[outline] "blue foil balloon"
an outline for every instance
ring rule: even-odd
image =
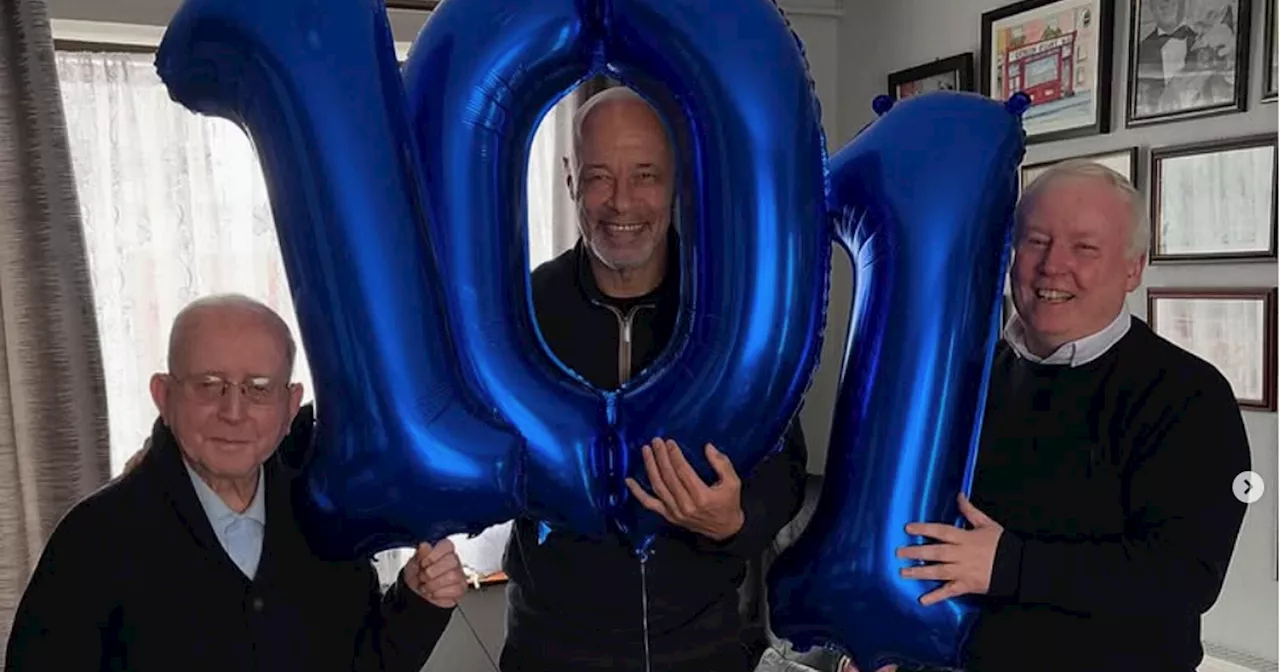
[[[613,0],[609,2],[470,0],[443,2],[417,40],[406,64],[406,85],[426,178],[435,252],[452,286],[446,293],[462,361],[487,399],[529,439],[531,451],[560,450],[565,444],[605,441],[613,448],[606,472],[616,521],[639,549],[666,523],[634,502],[623,481],[628,475],[649,486],[639,448],[656,436],[675,440],[705,480],[714,476],[701,448],[712,442],[745,472],[776,448],[805,391],[819,356],[830,264],[831,228],[825,213],[825,143],[803,53],[778,8],[769,0],[726,3],[706,0]],[[531,138],[544,111],[588,75],[603,70],[647,94],[666,115],[675,137],[684,137],[681,208],[684,310],[667,355],[618,391],[594,390],[548,355],[529,317],[525,177]],[[550,460],[529,461],[529,504],[537,509],[559,499],[566,478],[583,476]],[[768,61],[768,77],[740,65]]]
[[[622,454],[619,476],[629,476],[650,488],[639,448],[655,436],[675,439],[703,480],[715,481],[702,446],[712,442],[745,475],[774,449],[795,416],[818,362],[825,325],[833,230],[826,209],[826,146],[817,99],[800,43],[777,6],[770,0],[612,0],[603,55],[614,75],[646,90],[669,91],[677,109],[667,116],[683,120],[689,129],[690,158],[686,164],[682,220],[693,228],[683,237],[685,318],[676,329],[673,352],[621,392],[616,429]],[[622,496],[619,524],[636,539],[646,539],[661,528],[662,521],[635,502],[619,480],[613,485]],[[768,63],[764,72],[751,65]]]
[[[318,452],[311,466],[312,515],[303,519],[320,553],[341,558],[471,530],[508,519],[520,511],[521,437],[465,382],[447,326],[444,277],[426,245],[419,174],[394,47],[383,6],[363,0],[187,0],[171,21],[157,55],[157,68],[173,99],[197,112],[231,119],[247,129],[262,163],[284,261],[316,390]],[[562,490],[558,514],[568,525],[597,530],[602,524],[602,496],[590,480]],[[583,459],[569,443],[561,453],[568,469]]]
[[[921,521],[960,522],[956,494],[969,491],[994,345],[998,334],[1003,278],[1008,261],[1018,167],[1025,149],[1020,117],[1028,102],[1021,94],[1006,104],[966,93],[933,93],[908,99],[887,111],[884,98],[876,102],[882,116],[832,158],[831,206],[840,243],[852,257],[856,288],[849,339],[832,429],[824,487],[810,523],[793,546],[780,555],[768,576],[772,629],[801,650],[821,644],[844,650],[861,670],[871,672],[890,662],[953,667],[972,623],[973,609],[961,599],[924,608],[917,599],[941,583],[900,578],[896,548],[924,541],[905,534],[905,524]]]
[[[776,447],[815,369],[825,310],[831,227],[825,215],[825,157],[817,107],[797,42],[773,2],[578,0],[453,0],[442,3],[417,38],[401,80],[383,6],[369,0],[187,0],[166,32],[157,65],[174,98],[194,110],[236,120],[249,131],[261,156],[303,337],[317,387],[316,449],[307,471],[310,498],[301,509],[310,532],[325,555],[347,556],[473,531],[523,513],[579,535],[601,535],[618,526],[640,549],[662,525],[640,512],[621,483],[626,475],[643,476],[638,447],[654,435],[676,439],[705,478],[712,475],[700,448],[714,442],[745,473]],[[545,111],[581,81],[598,72],[612,72],[654,99],[682,140],[682,314],[669,353],[623,390],[595,390],[549,354],[531,318],[524,181],[533,134]],[[774,62],[768,77],[737,66]]]

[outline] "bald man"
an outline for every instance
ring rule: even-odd
[[[296,347],[285,323],[267,307],[241,296],[218,296],[197,301],[180,312],[172,327],[167,372],[153,375],[150,389],[159,413],[148,449],[133,469],[73,507],[54,529],[18,608],[8,644],[5,669],[9,672],[119,670],[142,672],[259,670],[281,672],[421,671],[466,585],[459,561],[447,541],[434,548],[423,544],[385,597],[371,562],[325,562],[315,558],[294,521],[291,503],[295,490],[303,486],[276,456],[283,445],[308,441],[309,421],[292,424],[299,412],[302,389],[291,380]]]
[[[749,562],[758,558],[782,527],[800,510],[805,482],[806,449],[798,425],[790,430],[784,451],[766,461],[748,478],[740,478],[731,463],[713,446],[705,450],[718,475],[716,482],[701,483],[674,442],[657,441],[641,451],[654,492],[628,484],[640,502],[674,524],[674,531],[656,538],[642,578],[640,561],[620,539],[587,539],[557,532],[541,540],[536,520],[516,520],[504,567],[509,578],[507,636],[500,663],[503,672],[589,672],[594,671],[747,672],[764,649],[763,633],[748,634],[739,615],[739,592]],[[580,240],[576,247],[536,269],[531,280],[537,323],[548,346],[560,360],[599,388],[616,388],[651,364],[668,344],[680,307],[678,245],[671,223],[675,172],[673,148],[662,120],[641,96],[620,86],[598,94],[581,106],[575,119],[574,157],[565,160],[566,184],[577,205]]]

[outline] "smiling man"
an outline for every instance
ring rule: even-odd
[[[302,388],[291,381],[296,347],[283,320],[264,305],[239,295],[201,298],[181,311],[172,327],[167,372],[152,377],[151,391],[159,413],[150,445],[130,471],[73,507],[52,533],[17,611],[4,663],[8,672],[187,671],[270,670],[274,672],[420,672],[464,591],[465,578],[450,542],[420,546],[396,584],[384,595],[370,561],[327,562],[314,556],[293,515],[293,498],[305,485],[276,457],[280,449],[308,443],[310,419],[298,419]]]
[[[759,557],[779,530],[799,511],[804,492],[806,451],[798,426],[794,424],[783,449],[741,480],[728,459],[711,446],[701,447],[719,475],[713,483],[702,482],[674,443],[656,440],[640,451],[655,491],[650,494],[629,483],[637,499],[672,523],[675,529],[656,538],[642,576],[640,561],[622,539],[589,539],[556,532],[543,539],[536,520],[517,519],[506,553],[505,568],[510,579],[506,642],[501,658],[502,672],[657,672],[748,672],[766,643],[743,636],[738,592],[749,562]],[[580,108],[575,119],[574,157],[566,160],[566,183],[576,203],[581,239],[577,246],[538,268],[531,279],[537,324],[552,353],[598,388],[617,388],[654,361],[669,341],[680,306],[678,246],[671,219],[675,178],[674,151],[662,119],[641,96],[619,86],[597,94]]]
[[[906,531],[938,542],[899,549],[900,557],[930,562],[901,570],[909,578],[943,582],[921,599],[927,605],[967,594],[977,594],[982,611],[966,649],[966,672],[1089,670],[1093,672],[1193,672],[1201,660],[1200,620],[1219,595],[1246,507],[1233,496],[1233,479],[1250,468],[1250,453],[1242,417],[1229,384],[1214,367],[1160,337],[1126,310],[1126,295],[1140,286],[1148,237],[1144,200],[1123,177],[1098,164],[1072,161],[1053,167],[1029,186],[1018,207],[1011,281],[1016,312],[995,355],[971,502],[959,499],[970,530],[937,523],[915,523]]]

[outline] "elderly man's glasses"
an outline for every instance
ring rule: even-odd
[[[209,374],[187,378],[173,377],[193,399],[203,403],[217,403],[234,388],[238,388],[245,400],[253,404],[266,404],[276,400],[280,391],[287,386],[264,377],[252,377],[238,383],[227,380],[217,375]]]

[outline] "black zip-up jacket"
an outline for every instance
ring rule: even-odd
[[[798,513],[803,497],[807,451],[798,422],[792,424],[784,448],[743,478],[744,528],[723,544],[679,529],[658,536],[642,577],[640,563],[621,539],[592,540],[554,532],[539,544],[538,523],[523,518],[515,521],[505,557],[509,599],[506,643],[501,664],[503,672],[568,672],[645,670],[644,585],[647,589],[649,669],[664,672],[746,672],[753,664],[739,614],[739,592],[749,561],[756,561],[781,528]],[[562,362],[598,387],[615,388],[654,361],[670,339],[680,306],[677,241],[671,233],[668,272],[662,286],[648,296],[623,301],[604,296],[596,286],[583,243],[536,269],[531,280],[537,323],[548,346]]]

